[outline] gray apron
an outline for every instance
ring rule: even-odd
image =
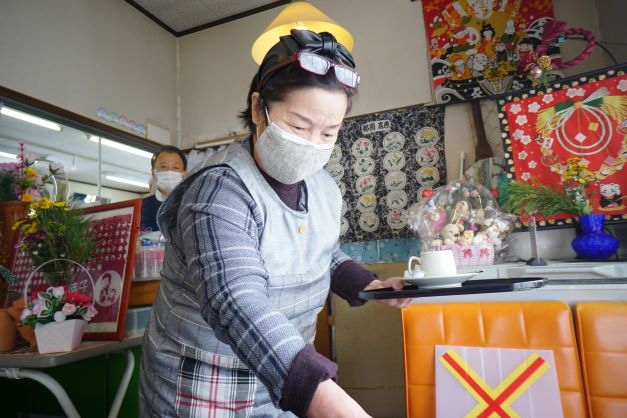
[[[215,334],[201,314],[195,293],[191,290],[203,279],[187,277],[184,256],[177,255],[171,247],[164,262],[161,287],[153,306],[152,316],[144,338],[140,403],[145,416],[151,416],[150,408],[160,416],[273,417],[294,416],[275,407],[266,388],[232,350],[229,345],[217,339]],[[262,214],[263,226],[260,242],[261,257],[269,276],[268,297],[277,311],[281,312],[300,333],[305,343],[312,343],[315,336],[317,316],[325,302],[330,287],[330,267],[333,250],[339,238],[341,202],[339,190],[330,176],[323,169],[306,179],[307,211],[294,211],[285,205],[260,173],[248,149],[240,143],[233,143],[201,164],[194,172],[218,165],[227,165],[237,172]],[[218,411],[217,415],[197,408],[188,400],[207,395],[205,382],[210,374],[213,385],[217,379],[223,378],[224,384],[217,390],[212,387],[216,402],[237,400],[242,407]]]

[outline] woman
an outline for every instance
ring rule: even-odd
[[[317,315],[323,306],[330,289],[356,306],[365,303],[356,296],[360,290],[384,287],[403,288],[399,277],[382,282],[341,253],[338,243],[342,195],[324,168],[359,80],[350,53],[329,34],[294,30],[268,52],[253,81],[242,117],[253,135],[248,143],[234,143],[202,164],[169,196],[158,214],[161,231],[168,240],[162,282],[144,340],[141,370],[140,405],[142,416],[272,417],[276,416],[341,417],[365,417],[369,416],[335,383],[337,366],[316,352],[313,345]],[[409,300],[398,300],[389,304],[405,306]]]

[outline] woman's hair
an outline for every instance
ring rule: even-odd
[[[334,73],[335,69],[331,67],[325,75],[319,75],[311,73],[301,68],[297,61],[278,70],[268,81],[266,81],[260,94],[262,102],[268,106],[274,103],[283,101],[287,95],[297,90],[315,87],[331,91],[342,91],[346,93],[348,101],[347,113],[351,110],[352,102],[351,97],[356,93],[356,89],[349,88],[338,81]],[[239,114],[239,118],[250,133],[255,133],[256,127],[252,119],[252,93],[259,91],[258,85],[260,76],[256,73],[251,83],[247,98],[247,108]]]
[[[484,32],[489,31],[491,32],[493,37],[496,35],[496,32],[494,28],[491,24],[488,23],[483,25],[480,31],[481,36],[484,37]]]

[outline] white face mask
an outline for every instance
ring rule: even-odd
[[[173,171],[163,171],[161,172],[156,172],[155,174],[158,188],[165,193],[170,193],[182,180],[182,173]]]
[[[270,176],[283,184],[294,184],[323,168],[330,158],[334,144],[316,144],[284,130],[268,119],[270,123],[259,138],[254,146],[263,169]]]

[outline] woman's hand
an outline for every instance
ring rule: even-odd
[[[372,418],[350,396],[332,380],[330,379],[319,384],[307,412],[307,418]]]
[[[384,288],[392,288],[395,290],[401,290],[405,285],[401,277],[391,277],[383,281],[377,279],[372,281],[364,290],[368,290]],[[375,301],[377,302],[394,307],[401,308],[407,307],[411,304],[412,300],[411,298],[406,298],[402,299],[380,299]]]

